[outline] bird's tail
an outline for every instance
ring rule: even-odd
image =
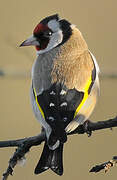
[[[50,169],[56,173],[56,174],[61,175],[63,174],[63,144],[60,143],[59,147],[54,150],[49,149],[48,144],[47,146],[47,142],[45,142],[42,154],[40,159],[35,169],[35,174],[39,174],[50,168],[52,168]]]

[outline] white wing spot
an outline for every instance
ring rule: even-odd
[[[67,106],[67,102],[64,102],[59,106],[64,107],[62,106]]]
[[[62,89],[60,93],[60,95],[65,95],[66,93],[66,91]]]
[[[52,92],[51,90],[50,95],[55,95],[56,94],[53,90]]]
[[[51,104],[48,106],[52,107],[56,105],[54,103],[49,103]]]
[[[67,121],[67,117],[64,117],[63,120],[65,123]]]
[[[51,121],[54,121],[55,120],[54,117],[50,116],[48,119]]]

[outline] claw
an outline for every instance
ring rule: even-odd
[[[89,126],[87,125],[91,122],[88,120],[86,120],[83,125],[84,130],[88,136],[89,138],[92,134],[92,131],[88,129]]]

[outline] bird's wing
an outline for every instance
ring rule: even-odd
[[[87,83],[85,83],[84,89],[86,89],[82,92],[84,92],[84,95],[80,103],[77,107],[75,111],[73,120],[70,122],[66,128],[66,131],[69,132],[73,131],[74,130],[78,127],[78,125],[82,123],[87,119],[88,119],[94,109],[95,106],[97,101],[97,97],[99,96],[100,91],[99,84],[99,80],[98,76],[99,72],[99,67],[95,58],[91,52],[89,52],[91,56],[90,56],[92,59],[94,66],[94,68],[92,70],[91,76],[87,76]]]

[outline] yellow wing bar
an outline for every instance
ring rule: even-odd
[[[75,118],[81,108],[87,99],[88,97],[88,91],[90,86],[92,82],[92,77],[89,77],[91,78],[87,81],[86,86],[84,90],[84,96],[81,102],[77,108],[75,112],[74,117]]]
[[[35,88],[33,88],[34,92],[34,96],[35,96],[36,103],[40,111],[43,118],[45,119],[44,113],[40,105],[39,104],[37,97]]]

